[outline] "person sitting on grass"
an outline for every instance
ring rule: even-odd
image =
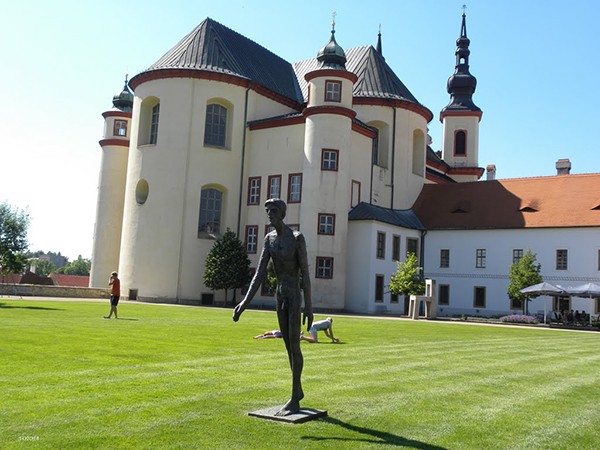
[[[254,339],[259,339],[278,338],[282,338],[282,334],[280,330],[274,330],[270,331],[266,331],[263,333],[254,337]]]
[[[337,338],[335,338],[332,330],[332,326],[333,318],[329,317],[324,320],[313,323],[309,331],[309,336],[304,336],[303,332],[301,332],[300,339],[313,343],[318,343],[318,331],[323,331],[327,337],[331,339],[332,343],[338,343],[341,341]]]

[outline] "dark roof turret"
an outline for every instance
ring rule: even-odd
[[[126,74],[123,90],[117,95],[113,96],[113,106],[118,109],[125,112],[131,112],[133,105],[133,95],[128,86],[128,78]]]
[[[476,89],[477,80],[469,71],[470,40],[467,36],[466,23],[466,15],[463,11],[460,35],[456,42],[457,48],[455,53],[456,57],[455,73],[448,79],[447,86],[447,90],[451,97],[450,103],[442,110],[442,114],[446,111],[482,111],[473,103],[472,96]]]
[[[328,68],[340,70],[345,70],[346,56],[342,47],[338,45],[335,39],[335,20],[332,24],[331,36],[330,41],[318,52],[317,59],[321,64],[321,68]]]

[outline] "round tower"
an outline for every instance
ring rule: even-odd
[[[470,40],[467,36],[466,23],[466,15],[463,11],[460,35],[457,41],[455,73],[448,79],[447,90],[451,96],[450,103],[440,112],[440,120],[443,124],[442,159],[451,166],[450,176],[459,181],[476,181],[483,173],[483,169],[478,166],[479,125],[482,115],[481,109],[474,104],[472,97],[476,89],[477,80],[469,71]]]
[[[106,287],[110,273],[118,268],[126,177],[133,102],[133,95],[129,89],[127,77],[122,91],[113,97],[113,108],[103,113],[104,121],[104,128],[103,137],[99,142],[102,150],[101,165],[98,187],[98,195],[95,224],[90,279],[90,287]]]
[[[333,23],[329,42],[317,54],[318,67],[304,76],[309,86],[308,104],[303,113],[305,120],[303,184],[300,214],[301,230],[309,243],[309,261],[324,278],[333,278],[324,280],[315,277],[314,284],[319,285],[315,290],[323,299],[313,297],[314,306],[321,304],[336,308],[344,308],[346,254],[347,216],[350,206],[350,161],[352,122],[357,113],[352,109],[354,84],[358,77],[345,69],[346,57],[344,51],[335,41],[335,23]],[[311,252],[310,248],[319,250],[319,254]],[[335,228],[335,233],[322,230]]]

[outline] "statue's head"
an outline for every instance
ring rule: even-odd
[[[284,201],[278,198],[270,198],[272,199],[268,199],[265,203],[265,207],[267,210],[273,207],[277,208],[281,213],[281,219],[285,218],[286,214],[287,205]]]

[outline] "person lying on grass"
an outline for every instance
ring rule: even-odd
[[[266,331],[263,333],[254,337],[254,339],[259,339],[278,338],[282,338],[282,334],[280,330],[274,330],[270,331]]]

